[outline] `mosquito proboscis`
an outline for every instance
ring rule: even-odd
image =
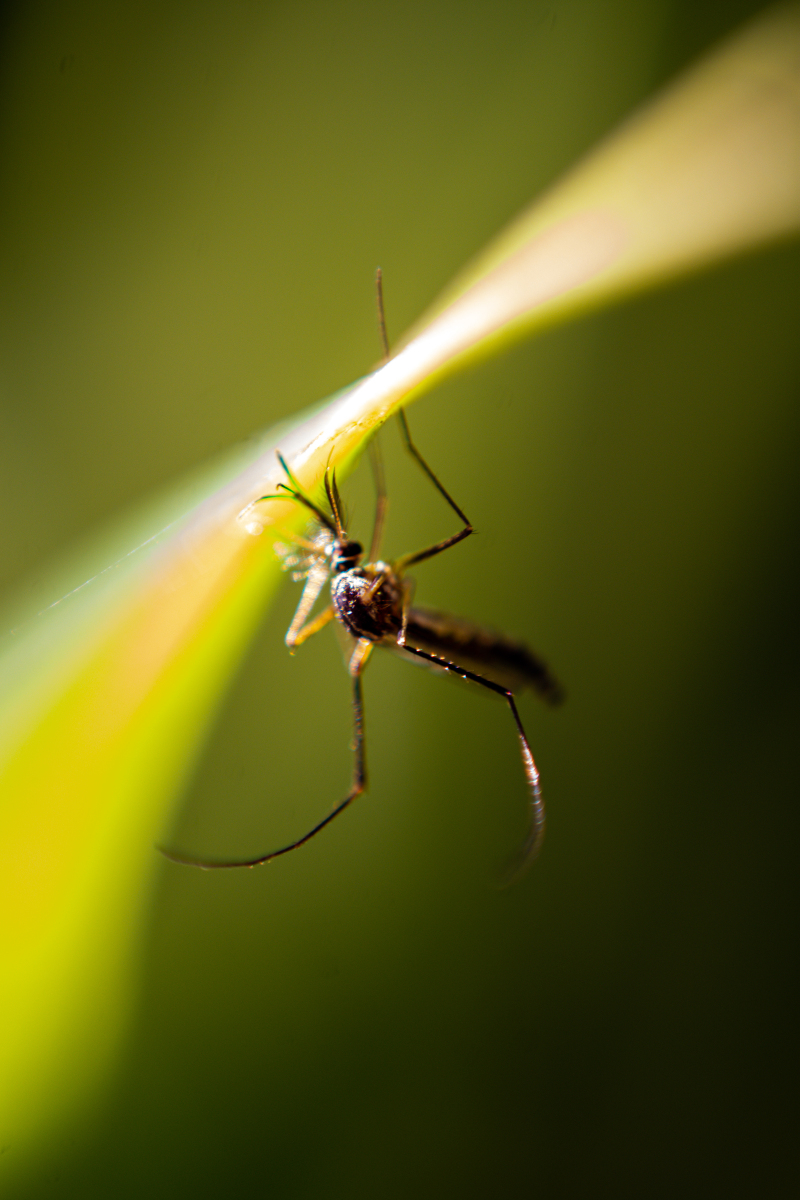
[[[405,447],[462,523],[461,530],[434,544],[388,563],[378,558],[387,500],[378,451],[371,449],[376,492],[375,518],[369,554],[346,531],[335,469],[327,467],[324,477],[325,502],[317,503],[302,489],[280,452],[278,458],[288,482],[279,484],[279,492],[260,499],[290,498],[311,512],[319,527],[314,539],[298,541],[307,551],[304,591],[285,637],[290,653],[333,620],[344,632],[349,646],[347,667],[352,685],[354,767],[350,791],[325,817],[295,841],[269,852],[241,860],[204,860],[162,850],[170,860],[208,870],[259,866],[306,844],[366,790],[366,778],[362,677],[375,647],[385,648],[485,688],[506,701],[515,724],[529,796],[528,833],[507,879],[513,881],[538,854],[545,833],[545,812],[539,774],[516,704],[515,690],[528,685],[552,705],[562,700],[563,692],[545,664],[526,645],[464,619],[413,605],[413,583],[406,573],[408,569],[450,549],[473,534],[473,526],[420,453],[411,436],[405,412],[401,407],[397,412]],[[383,304],[381,271],[376,276],[379,327],[385,360],[389,357]],[[328,581],[330,585],[330,603],[312,617],[314,607]]]

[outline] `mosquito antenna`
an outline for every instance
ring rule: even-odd
[[[387,334],[383,293],[382,274],[382,270],[379,266],[376,270],[375,280],[378,327],[383,356],[383,362],[388,361],[391,353]]]

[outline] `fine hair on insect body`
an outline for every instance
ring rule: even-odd
[[[405,448],[462,523],[459,531],[421,550],[387,563],[379,558],[386,504],[382,464],[373,440],[370,446],[376,494],[375,517],[369,553],[347,533],[335,470],[327,467],[323,479],[325,500],[318,503],[302,489],[280,451],[277,457],[288,481],[278,484],[279,491],[257,500],[291,499],[310,511],[318,528],[310,539],[293,539],[306,556],[284,552],[284,567],[303,566],[304,590],[284,640],[291,653],[332,621],[338,624],[347,645],[347,668],[352,687],[354,771],[349,792],[325,817],[295,841],[269,852],[241,860],[205,860],[162,850],[170,860],[208,870],[259,866],[306,844],[367,789],[362,676],[375,648],[382,648],[482,687],[505,699],[516,729],[528,792],[528,832],[505,882],[512,882],[538,854],[545,833],[545,811],[538,771],[515,701],[515,691],[530,686],[550,705],[563,699],[563,691],[544,663],[526,645],[464,619],[413,605],[414,586],[407,570],[454,547],[474,533],[472,525],[420,453],[412,439],[404,409],[396,411]],[[380,270],[376,278],[379,325],[385,360],[388,356]],[[330,587],[330,602],[313,616],[313,608],[328,583]]]

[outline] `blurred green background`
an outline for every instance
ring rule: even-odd
[[[203,874],[164,863],[144,945],[136,1025],[96,1111],[55,1136],[14,1198],[257,1195],[281,1197],[791,1195],[796,1176],[791,961],[796,927],[797,557],[800,252],[779,247],[550,333],[437,389],[409,414],[418,443],[480,534],[417,572],[419,599],[526,637],[551,663],[570,693],[561,712],[521,702],[550,807],[544,856],[519,887],[500,893],[492,879],[523,831],[524,789],[512,725],[502,705],[378,655],[366,678],[369,795],[305,850],[257,872]],[[371,275],[384,267],[390,332],[396,337],[500,226],[667,79],[762,6],[754,3],[627,0],[298,3],[31,2],[2,9],[0,431],[4,590],[39,573],[70,541],[188,468],[362,375],[378,357]],[[302,831],[347,790],[350,722],[347,680],[330,631],[289,658],[281,641],[299,592],[288,583],[240,674],[171,835],[173,844],[204,855],[252,854]],[[383,436],[391,501],[386,553],[399,554],[452,531],[451,515],[402,451],[392,427]],[[347,485],[354,531],[367,536],[372,514],[368,477]]]

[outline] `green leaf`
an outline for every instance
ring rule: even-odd
[[[800,223],[800,81],[800,16],[796,7],[768,13],[640,112],[523,214],[473,263],[406,338],[388,364],[193,485],[202,498],[192,507],[184,490],[147,517],[134,538],[129,528],[110,540],[136,552],[96,548],[89,556],[117,564],[13,632],[3,655],[0,831],[3,959],[2,1122],[6,1138],[32,1143],[65,1111],[88,1101],[106,1072],[132,1006],[135,952],[159,858],[153,851],[227,683],[281,574],[271,545],[275,532],[299,518],[290,502],[258,500],[283,478],[274,453],[279,448],[306,489],[317,486],[328,461],[344,470],[386,417],[458,366],[540,326],[798,230]]]

